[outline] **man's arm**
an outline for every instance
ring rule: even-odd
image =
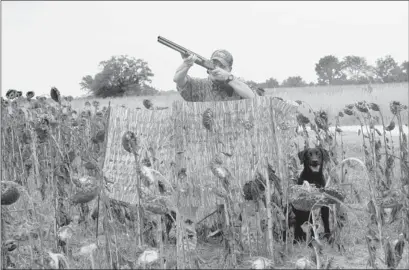
[[[177,85],[177,87],[182,88],[186,85],[187,81],[187,74],[189,70],[193,65],[196,58],[194,55],[191,55],[186,58],[184,58],[184,60],[182,64],[178,67],[174,76],[173,80]]]
[[[246,83],[235,77],[234,76],[233,80],[228,83],[239,96],[246,99],[255,98],[256,94]],[[217,68],[211,71],[210,72],[210,77],[214,80],[222,81],[226,81],[231,74],[229,71],[219,68]]]
[[[234,90],[235,92],[243,98],[248,99],[254,98],[255,96],[255,94],[253,90],[245,83],[235,77],[233,80],[228,83]]]

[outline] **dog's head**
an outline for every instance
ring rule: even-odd
[[[304,164],[304,167],[308,167],[312,172],[318,172],[322,170],[322,167],[324,163],[329,161],[329,156],[328,151],[320,147],[315,147],[317,148],[309,148],[299,152],[298,156],[302,164]]]

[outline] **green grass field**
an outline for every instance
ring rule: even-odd
[[[368,85],[327,86],[288,88],[266,89],[266,95],[270,95],[280,97],[287,100],[300,100],[309,104],[315,110],[323,109],[327,111],[330,121],[334,121],[334,117],[348,104],[354,103],[358,101],[364,101],[377,103],[380,107],[384,115],[386,122],[389,122],[393,116],[388,108],[391,101],[399,101],[403,104],[408,105],[408,83],[397,83],[395,84],[380,84],[372,85],[372,92],[367,91]],[[181,96],[177,93],[171,93],[166,95],[138,97],[127,97],[108,99],[99,99],[89,98],[86,100],[98,100],[102,106],[107,106],[110,101],[112,106],[120,106],[124,105],[129,108],[143,107],[142,101],[149,98],[156,106],[171,106],[172,102],[178,100],[182,100]],[[341,125],[355,125],[359,123],[352,117],[342,119]],[[84,106],[86,99],[77,99],[72,102],[74,108],[80,108]],[[403,115],[403,122],[408,122],[408,114]]]

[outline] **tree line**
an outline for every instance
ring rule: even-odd
[[[342,85],[378,83],[385,83],[408,82],[408,60],[398,64],[389,54],[382,58],[377,59],[374,66],[368,64],[366,58],[352,55],[344,57],[341,61],[335,56],[331,55],[328,55],[321,58],[315,65],[315,70],[317,77],[317,81],[308,83],[300,76],[291,76],[284,80],[281,84],[274,78],[270,78],[264,82],[260,83],[249,81],[249,83],[258,87],[267,88],[290,87],[297,87],[321,85]]]
[[[300,76],[290,76],[281,82],[272,77],[263,82],[246,81],[248,84],[255,87],[267,88],[290,87],[299,87],[321,85],[339,85],[358,84],[381,83],[408,82],[408,61],[405,61],[400,64],[393,59],[390,55],[377,59],[374,66],[368,64],[365,57],[351,55],[339,60],[336,56],[328,55],[321,58],[315,65],[315,70],[317,77],[317,81],[308,83]],[[115,97],[127,95],[135,95],[139,96],[152,95],[156,95],[161,92],[148,84],[152,82],[154,74],[146,61],[124,55],[119,56],[113,56],[109,60],[100,62],[102,70],[93,76],[89,75],[83,77],[80,83],[81,89],[90,92],[93,96],[100,97]]]

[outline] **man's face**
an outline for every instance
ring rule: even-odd
[[[222,63],[216,59],[213,59],[211,60],[213,64],[217,67],[226,71],[231,72],[231,67],[227,66],[226,66]],[[208,70],[208,72],[209,76],[208,74],[209,79],[211,79],[214,83],[218,84],[223,83],[225,82],[219,81],[212,76],[209,72]]]

